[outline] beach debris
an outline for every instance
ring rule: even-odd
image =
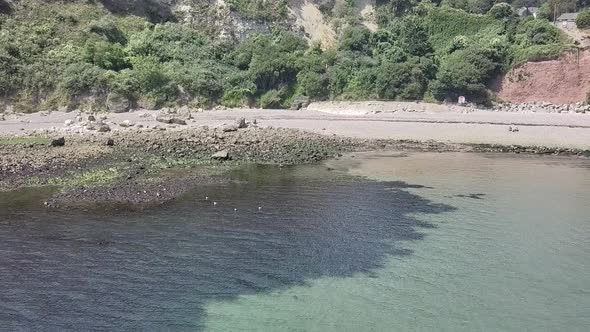
[[[90,114],[87,118],[87,121],[91,122],[95,122],[96,120],[95,116],[91,115]]]
[[[68,119],[67,120],[66,119],[64,123],[65,125],[66,126],[70,126],[74,124],[74,120]]]
[[[114,140],[112,138],[108,138],[110,139],[107,139],[106,144],[108,146],[114,146]]]

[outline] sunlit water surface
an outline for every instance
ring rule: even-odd
[[[235,173],[235,184],[201,188],[173,204],[143,212],[120,212],[46,211],[38,204],[46,194],[37,190],[0,194],[0,330],[57,330],[292,331],[587,331],[590,324],[590,160],[571,158],[462,154],[390,154],[361,154],[323,165],[288,168],[250,167]]]

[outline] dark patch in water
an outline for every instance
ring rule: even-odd
[[[9,3],[5,0],[0,0],[0,14],[9,14],[12,12],[12,8],[10,3]]]
[[[487,194],[479,193],[471,193],[469,194],[461,194],[455,195],[455,197],[462,198],[467,198],[479,200],[483,199],[486,195]]]
[[[434,187],[421,185],[417,184],[410,184],[400,181],[391,181],[393,182],[388,182],[389,185],[393,187],[394,188],[386,188],[389,189],[410,189],[408,188],[415,189],[434,189]]]
[[[453,210],[450,206],[434,203],[401,189],[408,186],[402,183],[384,183],[329,177],[320,172],[312,176],[296,176],[294,169],[249,169],[241,174],[249,183],[213,187],[195,192],[184,201],[145,213],[94,215],[78,212],[31,212],[0,220],[0,319],[5,329],[52,330],[164,330],[199,330],[204,328],[206,304],[212,300],[231,300],[238,296],[272,291],[305,284],[310,280],[327,276],[345,278],[362,272],[373,277],[391,255],[404,256],[413,254],[404,245],[404,241],[421,240],[425,235],[418,229],[436,226],[412,217],[416,213],[436,214]]]

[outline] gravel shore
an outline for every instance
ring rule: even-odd
[[[223,110],[204,112],[187,111],[181,112],[140,111],[121,114],[42,113],[25,115],[7,114],[0,123],[0,189],[7,190],[24,187],[49,186],[57,189],[44,203],[50,207],[102,202],[152,206],[177,198],[195,186],[228,181],[227,172],[248,162],[287,166],[337,158],[346,152],[378,150],[417,151],[493,151],[527,153],[588,155],[590,148],[590,115],[540,114],[511,114],[498,112],[462,113],[456,110],[376,112],[362,112],[362,108],[344,115],[337,112],[299,111]],[[55,139],[63,137],[63,142]]]

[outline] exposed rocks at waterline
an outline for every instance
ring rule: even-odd
[[[259,163],[289,165],[314,162],[337,156],[342,153],[362,149],[374,148],[371,142],[337,137],[312,134],[296,130],[272,129],[262,129],[254,126],[226,133],[220,128],[203,128],[188,130],[164,131],[117,131],[102,133],[91,131],[82,135],[70,134],[55,141],[68,144],[59,148],[51,147],[54,141],[48,140],[46,144],[29,144],[28,141],[39,140],[39,137],[23,137],[13,144],[0,145],[0,188],[11,189],[26,186],[52,185],[63,188],[48,200],[48,206],[97,201],[144,203],[165,201],[178,196],[195,186],[212,181],[220,181],[220,171],[227,170],[242,163]],[[235,126],[244,123],[240,119]]]

